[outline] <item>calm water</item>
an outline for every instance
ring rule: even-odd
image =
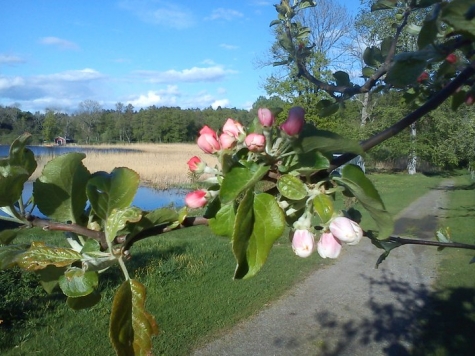
[[[144,210],[151,210],[162,207],[173,205],[178,208],[184,207],[184,198],[188,191],[184,189],[178,189],[158,190],[146,187],[139,187],[139,188],[132,204]],[[28,146],[36,156],[48,156],[52,157],[71,152],[83,152],[87,154],[89,152],[110,153],[127,152],[138,151],[133,149],[111,148],[106,149],[98,148],[87,148],[71,146],[55,146],[51,147],[43,146]],[[32,193],[32,183],[27,181],[23,192],[25,201]],[[0,145],[0,157],[8,156],[9,150],[9,146],[4,145]],[[37,209],[32,213],[39,216],[41,215]]]
[[[131,152],[138,151],[134,149],[116,148],[87,148],[75,146],[26,146],[32,150],[35,156],[45,156],[52,157],[71,152],[82,152],[87,154],[88,152],[109,153]],[[0,145],[0,157],[8,156],[10,146],[4,145]]]

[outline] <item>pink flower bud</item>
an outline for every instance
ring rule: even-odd
[[[266,127],[269,127],[273,125],[275,120],[273,113],[269,109],[265,108],[259,108],[258,111],[258,118],[261,124]]]
[[[242,124],[230,118],[228,118],[222,129],[223,133],[224,133],[237,139],[240,135],[244,135],[245,133]]]
[[[448,55],[445,60],[449,63],[451,64],[455,64],[457,61],[457,56],[453,53],[452,53]]]
[[[341,251],[341,243],[330,233],[322,233],[319,241],[317,244],[317,250],[319,254],[322,258],[337,258]]]
[[[217,151],[221,148],[218,140],[216,134],[216,132],[207,126],[204,126],[200,131],[200,135],[197,142],[198,146],[206,153],[213,153]]]
[[[313,253],[314,249],[314,235],[307,230],[301,230],[299,229],[294,232],[292,239],[292,247],[295,254],[299,256],[304,258],[309,256]]]
[[[329,226],[329,228],[334,237],[341,241],[346,243],[349,245],[354,245],[358,244],[364,234],[360,226],[355,222],[345,217],[338,217],[333,219]]]
[[[283,123],[280,127],[287,135],[292,136],[298,135],[302,130],[305,123],[305,112],[303,108],[298,106],[290,109],[287,120]]]
[[[219,141],[223,149],[229,149],[233,147],[236,143],[237,142],[236,138],[225,133],[222,133],[219,138]]]
[[[207,165],[198,157],[196,156],[192,156],[187,163],[189,168],[191,172],[199,173],[203,173],[203,172]]]
[[[265,147],[265,136],[260,134],[254,133],[252,133],[245,137],[245,143],[249,150],[253,152],[260,152],[264,151]]]
[[[206,205],[208,201],[207,198],[207,191],[203,189],[199,190],[198,190],[188,193],[185,197],[185,204],[190,208],[200,208]]]

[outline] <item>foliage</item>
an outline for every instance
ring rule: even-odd
[[[208,206],[204,217],[189,216],[187,208],[177,211],[166,207],[146,212],[130,205],[140,182],[137,173],[126,167],[118,167],[109,172],[89,172],[82,163],[85,155],[74,153],[61,156],[50,161],[34,184],[33,196],[25,202],[22,196],[23,185],[37,167],[34,155],[26,146],[31,135],[25,133],[12,143],[9,156],[0,160],[0,207],[6,215],[2,219],[29,227],[65,231],[70,247],[49,245],[42,241],[14,244],[19,230],[6,230],[0,234],[0,265],[1,269],[20,268],[29,271],[41,271],[40,278],[47,292],[58,286],[67,297],[67,304],[74,309],[90,308],[100,302],[99,274],[113,266],[119,266],[125,280],[117,290],[112,302],[109,331],[110,339],[117,355],[150,354],[152,350],[151,338],[159,332],[156,321],[146,309],[145,285],[130,276],[125,261],[130,258],[134,243],[154,235],[200,224],[209,225],[213,232],[229,238],[236,264],[234,279],[246,279],[255,276],[264,265],[275,243],[288,225],[294,253],[307,258],[315,249],[324,258],[337,258],[343,245],[353,245],[359,242],[364,233],[358,223],[361,216],[355,209],[335,210],[333,199],[339,196],[351,198],[365,208],[378,227],[378,231],[367,234],[376,247],[383,249],[382,260],[396,247],[412,243],[471,249],[475,246],[452,242],[448,233],[441,229],[436,243],[390,236],[394,225],[376,187],[359,167],[347,163],[337,175],[333,171],[354,157],[379,145],[418,122],[451,97],[451,109],[458,109],[462,103],[473,104],[475,68],[472,59],[475,31],[473,25],[473,5],[468,0],[440,1],[378,1],[372,4],[372,11],[396,9],[398,23],[393,36],[364,51],[363,85],[354,84],[346,71],[334,71],[330,77],[318,70],[325,61],[310,40],[310,29],[297,20],[299,12],[317,5],[312,1],[282,1],[276,8],[279,18],[270,24],[275,26],[279,53],[286,56],[275,65],[285,65],[297,80],[285,84],[311,107],[310,116],[326,117],[338,114],[345,102],[360,94],[383,92],[390,101],[400,92],[408,107],[402,112],[381,108],[381,116],[405,117],[360,144],[330,131],[319,129],[305,120],[305,109],[299,106],[284,109],[285,121],[278,126],[275,110],[260,107],[253,122],[247,115],[237,122],[237,113],[223,123],[227,111],[216,109],[217,121],[210,120],[199,132],[198,145],[205,153],[215,155],[220,163],[212,168],[194,157],[187,163],[194,176],[207,174],[207,187],[186,195],[185,202],[190,209]],[[187,126],[178,110],[152,107],[137,113],[130,126],[120,123],[109,130],[106,125],[108,116],[119,117],[131,112],[118,105],[116,114],[104,115],[99,103],[87,100],[81,103],[78,115],[80,133],[84,142],[100,142],[100,135],[131,140],[133,135],[147,141],[175,140],[180,137],[190,138],[199,126]],[[417,48],[400,47],[403,29],[417,36]],[[31,216],[27,209],[35,205],[48,219]],[[411,16],[420,21],[422,10],[428,13],[421,25],[410,24]],[[461,143],[462,150],[472,147],[468,141]],[[471,124],[471,116],[467,114],[460,117]],[[441,131],[435,124],[430,129],[436,133]],[[430,120],[439,121],[435,113]]]

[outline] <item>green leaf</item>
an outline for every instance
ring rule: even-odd
[[[389,53],[392,45],[393,39],[394,38],[389,36],[384,38],[381,43],[381,55],[384,61]]]
[[[328,169],[330,166],[330,162],[328,158],[318,151],[310,151],[310,152],[293,156],[291,160],[288,165],[290,169],[295,171],[302,175],[309,175],[319,171]]]
[[[135,222],[139,221],[142,217],[141,210],[135,207],[127,207],[122,209],[114,209],[108,216],[106,223],[105,234],[106,232],[106,238],[108,242],[112,242],[116,236],[118,231],[121,231],[125,227],[127,222]]]
[[[429,45],[433,44],[438,34],[438,31],[437,18],[432,19],[424,21],[417,40],[418,48],[422,49]]]
[[[402,246],[402,244],[398,242],[394,241],[390,241],[378,240],[374,238],[371,238],[371,240],[372,244],[379,248],[384,250],[385,252],[379,256],[379,257],[376,263],[375,268],[378,268],[381,263],[387,258],[392,250],[401,246]]]
[[[374,46],[370,46],[372,47],[367,47],[363,53],[363,60],[366,65],[372,67],[377,67],[384,60],[382,56],[381,51],[378,47]]]
[[[348,73],[342,71],[338,71],[334,73],[333,72],[333,77],[334,77],[338,86],[349,86],[351,85],[350,78],[348,74]]]
[[[362,154],[364,153],[358,142],[341,136],[335,133],[328,131],[315,129],[314,125],[306,124],[303,129],[303,130],[298,139],[293,142],[293,147],[297,154],[310,152],[316,150],[326,154],[349,152],[357,154]]]
[[[59,285],[61,289],[66,296],[75,298],[85,296],[93,292],[98,285],[98,273],[93,271],[84,271],[83,269],[75,267],[70,267],[59,279]]]
[[[13,166],[18,166],[22,167],[27,171],[29,176],[31,176],[37,167],[37,163],[34,157],[33,153],[30,149],[26,147],[32,135],[28,133],[24,133],[15,140],[10,147],[9,154],[10,164]]]
[[[319,194],[314,198],[313,203],[314,210],[319,217],[323,224],[325,224],[330,221],[332,217],[334,212],[334,208],[332,200],[328,195],[324,194]]]
[[[272,26],[280,24],[282,22],[279,20],[274,20],[270,23],[269,27],[273,27]]]
[[[284,213],[272,195],[265,193],[255,195],[253,207],[254,215],[254,222],[251,235],[246,252],[247,264],[249,267],[248,273],[242,278],[249,278],[255,275],[262,267],[265,263],[272,247],[275,242],[282,234],[285,228],[285,217]]]
[[[396,60],[388,72],[385,79],[386,83],[392,84],[393,86],[401,88],[411,84],[415,83],[419,75],[423,72],[427,65],[426,60],[413,57],[409,57],[402,59]]]
[[[454,0],[444,4],[441,14],[441,19],[446,22],[453,27],[455,33],[467,35],[473,39],[475,36],[475,21],[472,20],[470,13],[474,11],[472,7],[473,7],[473,0]]]
[[[9,245],[19,234],[20,229],[8,229],[0,232],[0,244],[3,245]]]
[[[335,177],[333,179],[339,182],[349,190],[358,200],[362,205],[370,214],[377,224],[379,229],[378,239],[382,240],[388,237],[393,232],[394,224],[391,215],[387,212],[378,192],[372,183],[358,166],[350,164],[346,164],[341,171],[342,175],[341,178]]]
[[[8,158],[0,159],[0,206],[11,206],[20,199],[23,189],[23,185],[29,179],[29,175],[26,169],[22,167],[18,166],[11,166]]]
[[[332,101],[330,100],[324,99],[322,100],[321,100],[317,103],[316,108],[318,111],[318,115],[321,117],[325,117],[330,116],[334,114],[338,111],[340,107],[338,103]]]
[[[307,191],[306,187],[298,177],[293,176],[289,174],[285,174],[280,177],[277,182],[277,187],[280,193],[285,197],[292,200],[301,200],[307,196]]]
[[[407,32],[407,33],[414,36],[418,36],[419,35],[421,30],[421,26],[412,23],[408,25],[403,29]]]
[[[42,269],[49,265],[53,265],[57,267],[63,267],[68,266],[82,258],[81,254],[69,248],[53,247],[46,246],[43,242],[33,242],[28,250],[19,256],[18,255],[17,262],[18,266],[22,268],[30,271]]]
[[[79,297],[68,297],[66,302],[69,307],[74,310],[81,310],[90,308],[94,306],[99,303],[101,299],[101,295],[97,291],[93,291],[93,292],[85,296]]]
[[[380,10],[391,9],[395,8],[397,5],[397,0],[379,0],[371,6],[371,10],[372,12]]]
[[[19,245],[14,245],[0,246],[0,270],[10,268],[16,265],[17,258],[21,255],[26,251],[27,251],[30,246],[29,244],[17,244]]]
[[[219,195],[222,204],[226,204],[236,199],[241,192],[252,187],[260,181],[269,170],[269,166],[265,166],[253,163],[246,167],[239,165],[233,166],[223,179]]]
[[[41,175],[33,184],[33,195],[38,208],[43,214],[55,220],[63,222],[71,221],[78,222],[84,211],[87,199],[85,189],[90,174],[86,167],[83,165],[82,160],[86,157],[84,153],[72,152],[55,158],[46,164]]]
[[[247,250],[250,238],[252,233],[254,221],[254,212],[253,208],[254,202],[254,193],[250,188],[244,196],[237,209],[236,216],[233,228],[232,243],[232,248],[237,264],[234,276],[235,279],[240,279],[246,276],[250,269],[247,259]]]
[[[374,68],[366,66],[362,70],[362,76],[365,77],[369,78],[370,77],[374,74],[376,70]]]
[[[123,283],[117,291],[113,301],[110,321],[109,334],[112,344],[118,356],[145,355],[151,355],[152,345],[151,337],[158,334],[158,327],[152,315],[145,311],[145,305],[146,293],[144,285],[135,280],[131,279]]]
[[[230,202],[229,204],[223,205],[217,213],[213,219],[209,219],[209,226],[215,235],[222,236],[231,237],[233,234],[233,228],[235,223],[236,213],[236,208],[234,202]]]
[[[54,289],[59,283],[59,278],[65,274],[66,268],[62,267],[60,268],[52,265],[48,265],[43,269],[39,270],[38,272],[40,279],[40,283],[44,289],[50,295]]]
[[[130,206],[137,191],[139,184],[139,175],[131,169],[122,167],[116,168],[109,174],[105,172],[96,172],[89,180],[86,189],[88,198],[95,214],[105,221],[114,209],[122,209]]]

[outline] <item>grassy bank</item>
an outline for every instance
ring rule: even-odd
[[[231,251],[229,240],[213,236],[206,227],[196,227],[159,236],[137,243],[132,250],[132,258],[129,264],[132,275],[146,285],[148,291],[147,308],[155,316],[160,327],[160,335],[154,341],[155,354],[174,355],[187,355],[191,349],[200,345],[230,328],[238,321],[255,313],[280,296],[295,283],[317,268],[321,268],[332,261],[319,259],[317,253],[306,259],[295,258],[286,235],[279,239],[262,271],[256,277],[243,281],[232,281],[235,264]],[[25,306],[26,313],[9,316],[18,320],[6,320],[0,327],[0,352],[5,355],[112,355],[108,339],[108,318],[113,292],[122,280],[120,272],[114,268],[105,272],[100,283],[102,298],[101,303],[88,311],[71,311],[64,303],[64,298],[58,293],[48,296],[35,288],[30,276],[17,280],[15,276],[5,284],[0,284],[0,295],[7,295],[12,307]],[[440,177],[394,175],[370,175],[380,191],[389,211],[395,213],[439,183]],[[371,228],[372,223],[367,219],[363,219],[365,228]],[[14,288],[6,291],[6,285]],[[58,236],[51,238],[62,239]]]
[[[445,249],[441,255],[442,259],[438,271],[439,276],[436,284],[437,292],[431,295],[429,309],[425,318],[425,326],[420,341],[416,343],[415,355],[435,355],[439,356],[460,355],[475,355],[475,343],[473,337],[473,332],[475,328],[475,264],[468,264],[475,257],[475,250]],[[475,244],[475,182],[466,175],[456,177],[454,188],[449,191],[450,203],[444,225],[450,227],[453,240],[458,242]]]
[[[195,155],[200,157],[210,165],[214,166],[217,162],[215,157],[210,155],[205,155],[196,144],[130,144],[128,145],[109,145],[83,146],[87,148],[96,148],[105,149],[109,148],[134,150],[133,151],[113,152],[96,152],[88,153],[83,162],[86,167],[92,172],[101,170],[108,172],[117,167],[128,167],[136,171],[140,176],[141,180],[141,184],[155,187],[161,189],[186,185],[190,184],[187,161]],[[42,169],[47,162],[46,157],[38,157],[38,163],[39,165],[31,179],[36,179],[41,173]]]

